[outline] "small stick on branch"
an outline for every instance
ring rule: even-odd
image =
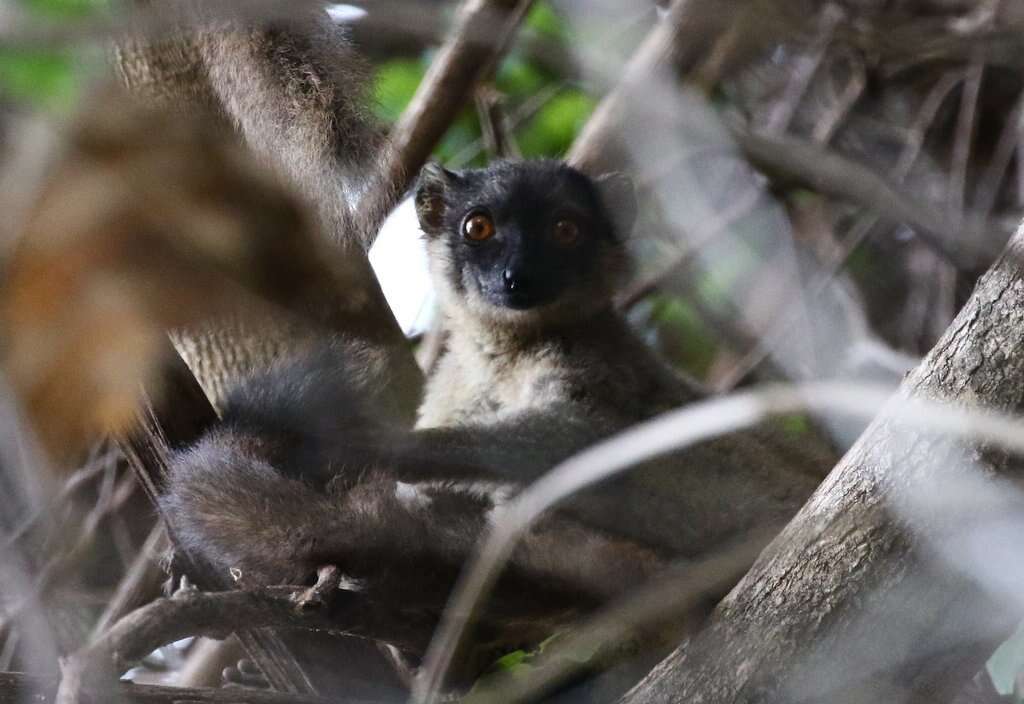
[[[520,158],[521,154],[510,132],[502,105],[501,94],[495,89],[484,86],[477,91],[475,97],[476,106],[485,146],[490,155],[495,158]]]
[[[956,127],[949,184],[946,199],[954,222],[962,221],[967,202],[967,173],[975,131],[976,118],[984,64],[978,59],[973,61],[967,71]]]
[[[979,217],[988,217],[994,209],[999,192],[1009,166],[1021,142],[1021,128],[1024,123],[1024,91],[1021,92],[1007,118],[987,166],[979,180],[975,200],[976,212]],[[1024,169],[1018,168],[1018,173],[1024,173]]]
[[[317,584],[307,589],[272,587],[257,591],[239,591],[205,593],[192,589],[181,589],[171,597],[157,600],[125,616],[103,635],[62,663],[62,681],[55,700],[55,704],[80,704],[82,688],[99,686],[112,681],[159,646],[192,635],[222,638],[235,631],[239,623],[249,628],[278,627],[337,628],[337,621],[326,617],[327,608],[337,594],[340,573],[336,567],[326,567],[319,570]]]

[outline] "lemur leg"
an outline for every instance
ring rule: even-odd
[[[230,572],[242,586],[307,583],[324,563],[337,565],[379,603],[422,625],[423,645],[441,613],[462,566],[488,528],[500,492],[485,491],[483,483],[469,486],[450,482],[401,483],[385,468],[371,467],[348,471],[338,465],[338,479],[320,485],[282,473],[268,461],[272,443],[263,437],[222,428],[176,459],[162,503],[181,547],[215,567]],[[541,522],[521,543],[503,576],[483,618],[484,632],[523,644],[544,637],[554,627],[636,585],[664,565],[656,554],[628,541],[602,534],[557,514]]]

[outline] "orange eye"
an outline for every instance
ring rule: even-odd
[[[557,222],[554,227],[553,232],[553,238],[557,245],[568,247],[575,245],[579,239],[580,233],[578,225],[574,221],[565,219]]]
[[[463,225],[463,234],[466,239],[473,242],[481,242],[486,240],[493,236],[495,232],[495,228],[491,219],[487,216],[483,214],[476,214],[466,220]]]

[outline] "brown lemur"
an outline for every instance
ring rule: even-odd
[[[542,161],[509,163],[458,173],[428,165],[414,196],[448,333],[447,349],[428,385],[415,431],[388,426],[352,380],[352,363],[330,344],[239,387],[227,404],[222,425],[175,459],[163,505],[184,548],[249,585],[306,582],[322,564],[336,564],[392,608],[416,615],[421,641],[405,638],[400,645],[414,653],[424,644],[461,567],[502,502],[561,459],[605,436],[702,395],[649,350],[614,307],[616,283],[626,271],[625,237],[632,225],[636,205],[629,180],[615,175],[594,180],[562,163]],[[494,643],[523,643],[543,637],[554,626],[638,584],[669,561],[699,556],[739,533],[791,516],[818,482],[809,457],[789,448],[791,464],[779,463],[779,446],[765,433],[752,433],[743,440],[716,441],[673,455],[587,493],[541,523],[517,551],[484,621]]]
[[[421,411],[422,430],[411,432],[388,426],[354,380],[351,361],[331,344],[241,386],[227,401],[222,426],[175,460],[163,506],[183,547],[221,569],[231,569],[243,584],[304,583],[322,563],[337,564],[383,602],[405,614],[418,613],[422,648],[464,561],[489,523],[493,510],[540,470],[641,413],[622,408],[606,419],[598,415],[613,404],[611,397],[592,402],[559,336],[579,338],[582,368],[588,365],[590,341],[580,336],[570,315],[606,309],[614,288],[612,270],[623,266],[619,229],[631,221],[632,193],[625,180],[613,177],[598,182],[553,161],[501,165],[459,175],[430,166],[422,177],[416,200],[439,282],[445,281],[445,311],[454,312],[472,304],[483,317],[449,322],[448,327],[478,336],[475,325],[486,322],[522,344],[508,349],[510,367],[494,378],[493,390],[509,397],[486,397],[476,382],[488,367],[463,358],[455,346],[445,357]],[[565,516],[552,516],[523,543],[486,618],[497,641],[524,643],[546,636],[554,625],[627,589],[661,567],[665,553]],[[677,398],[635,373],[625,380],[667,408]],[[473,267],[473,294],[441,260]],[[650,375],[662,377],[662,387],[679,382],[651,358]],[[546,359],[534,356],[533,342],[551,347]],[[606,202],[620,208],[620,225],[616,226]],[[543,413],[558,414],[556,428]],[[636,343],[628,336],[616,345]]]
[[[373,156],[387,147],[366,117],[360,59],[314,3],[285,20],[253,25],[241,20],[193,27],[162,42],[122,46],[119,62],[129,86],[178,110],[206,109],[281,172],[312,202],[326,236],[342,244],[340,262],[351,266],[349,296],[323,298],[312,288],[300,300],[320,326],[264,325],[254,332],[230,323],[179,336],[179,346],[213,398],[224,402],[224,420],[200,442],[175,458],[163,504],[181,546],[248,585],[302,581],[324,562],[335,562],[411,625],[402,646],[413,651],[423,647],[456,574],[500,502],[558,461],[608,434],[700,396],[653,355],[614,309],[613,298],[634,207],[630,190],[619,177],[596,181],[555,163],[505,165],[457,174],[430,167],[424,174],[416,196],[449,333],[449,347],[421,405],[418,428],[410,430],[418,378],[395,325],[377,325],[389,313],[356,242],[368,240],[378,214],[362,217],[352,198],[374,182]],[[761,431],[680,452],[579,497],[539,526],[519,550],[486,617],[496,641],[537,639],[557,621],[631,587],[668,559],[699,556],[755,525],[774,524],[797,510],[830,465]]]

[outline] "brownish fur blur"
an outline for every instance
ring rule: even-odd
[[[71,128],[62,154],[51,168],[36,201],[27,216],[6,270],[2,300],[5,369],[46,447],[59,459],[68,459],[102,433],[119,430],[133,418],[140,385],[152,382],[165,330],[194,325],[239,308],[247,291],[250,298],[286,304],[313,281],[331,276],[303,203],[229,137],[197,119],[145,108],[119,91],[111,90],[93,99]]]

